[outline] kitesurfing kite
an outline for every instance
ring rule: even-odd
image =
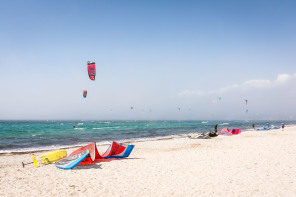
[[[109,161],[112,159],[117,158],[117,159],[121,158],[125,158],[129,156],[132,151],[134,147],[134,145],[127,145],[119,144],[116,142],[112,142],[112,143],[103,155],[100,155],[98,151],[95,143],[92,143],[88,145],[78,149],[73,152],[67,157],[63,159],[60,160],[55,164],[57,168],[66,169],[64,170],[72,169],[79,164],[81,165],[85,165],[94,164],[95,162],[104,161]]]
[[[245,100],[247,106],[248,103],[248,100]]]
[[[96,72],[96,67],[95,62],[92,62],[88,61],[87,64],[87,68],[89,77],[91,80],[95,80]]]
[[[233,129],[230,131],[226,126],[225,128],[219,131],[218,134],[219,135],[231,135],[240,134],[241,132],[241,130],[239,129]]]
[[[86,98],[87,94],[87,90],[83,90],[83,97]]]
[[[217,98],[220,102],[222,97],[221,96],[217,96]]]

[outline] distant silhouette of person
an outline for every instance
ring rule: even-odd
[[[255,124],[253,122],[252,126],[255,131]]]
[[[284,131],[284,127],[285,127],[284,123],[281,124],[282,131]]]
[[[77,126],[73,125],[73,129],[77,128],[75,127]]]
[[[216,124],[213,132],[210,132],[209,135],[210,137],[214,137],[219,136],[217,134],[217,130],[218,124]]]

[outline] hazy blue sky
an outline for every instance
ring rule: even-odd
[[[218,119],[296,119],[296,1],[249,0],[245,1],[217,1],[129,0],[82,1],[78,0],[22,1],[0,0],[0,85],[1,89],[0,106],[0,119]],[[88,60],[97,62],[97,80],[91,81],[88,77],[85,64]],[[88,95],[85,100],[81,94],[84,89],[88,90]],[[250,100],[246,106],[245,99]],[[221,100],[216,99],[221,95]]]

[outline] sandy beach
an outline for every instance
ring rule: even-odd
[[[46,152],[40,152],[21,154],[0,154],[0,196],[296,196],[296,182],[295,178],[296,172],[296,127],[287,127],[284,131],[280,130],[258,131],[245,131],[235,136],[220,136],[210,139],[200,139],[178,138],[163,140],[131,143],[136,145],[129,158],[97,163],[89,166],[79,166],[72,170],[63,170],[56,168],[54,164],[46,165],[39,165],[35,169],[32,164],[23,168],[21,162],[30,162],[32,154],[38,157]],[[107,146],[98,146],[100,154],[106,150]],[[67,149],[68,155],[76,148]]]

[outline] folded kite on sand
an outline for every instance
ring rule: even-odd
[[[280,127],[278,126],[271,125],[271,127],[267,127],[267,126],[255,129],[258,130],[265,130],[276,129],[280,129]]]
[[[80,165],[88,165],[98,161],[107,161],[113,158],[124,158],[129,156],[132,151],[134,147],[134,145],[127,145],[119,144],[116,142],[112,142],[112,143],[103,155],[100,155],[98,151],[95,143],[91,143],[86,146],[80,148],[71,153],[69,156],[57,162],[56,163],[56,167],[63,169],[73,169],[75,166]]]
[[[207,133],[198,133],[190,134],[187,136],[191,139],[208,139],[212,138],[209,136],[209,132]]]
[[[224,128],[218,132],[218,135],[229,135],[240,134],[241,132],[241,130],[239,129],[232,129],[230,132],[229,129],[226,127]]]
[[[89,156],[90,154],[89,150],[84,150],[84,151],[77,153],[60,160],[57,162],[56,163],[56,167],[60,168],[61,169],[72,169],[77,166],[80,162]]]

